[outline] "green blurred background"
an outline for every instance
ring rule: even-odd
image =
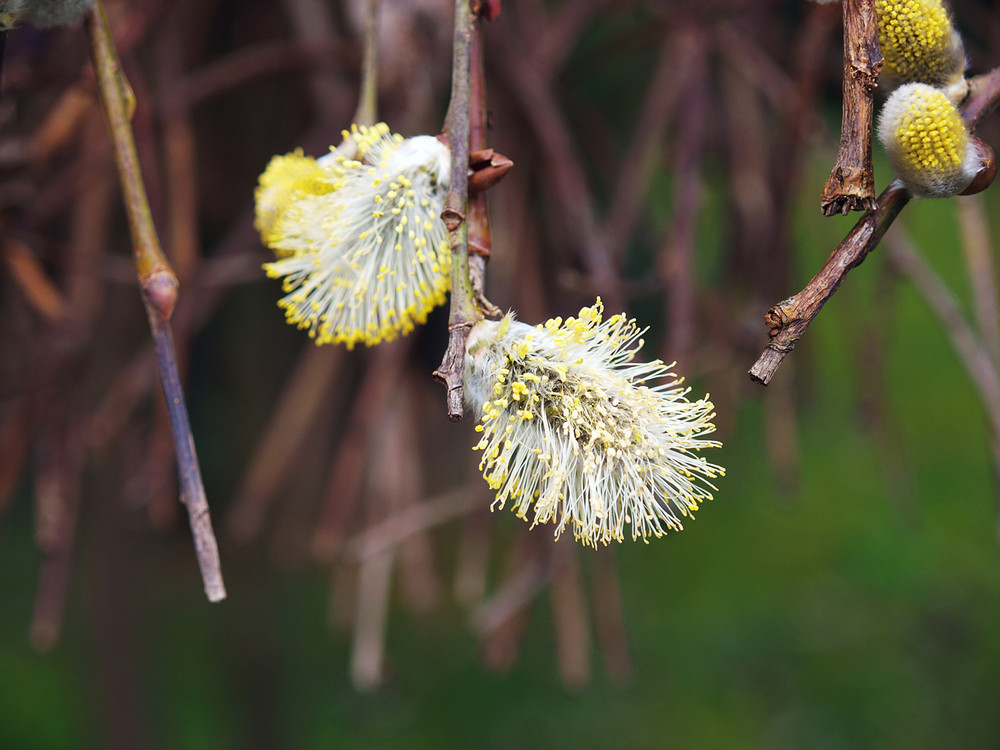
[[[210,606],[203,598],[184,519],[155,530],[127,495],[113,446],[87,469],[61,641],[47,654],[33,650],[28,635],[41,555],[33,543],[32,472],[25,470],[0,525],[0,749],[70,748],[786,748],[1000,748],[1000,552],[997,537],[997,488],[983,407],[939,320],[911,284],[894,274],[880,249],[849,277],[767,389],[747,383],[745,373],[765,341],[759,318],[768,305],[801,288],[856,220],[819,216],[817,195],[835,155],[840,38],[829,33],[815,103],[829,130],[809,141],[790,213],[789,279],[774,299],[759,300],[733,267],[729,163],[716,129],[707,135],[695,242],[701,303],[735,319],[724,331],[705,323],[689,361],[694,391],[713,390],[724,447],[709,458],[728,469],[716,496],[680,534],[615,550],[632,667],[625,682],[607,676],[597,647],[589,644],[591,679],[569,688],[560,678],[550,597],[535,598],[517,659],[507,671],[484,667],[467,609],[447,596],[428,614],[401,605],[395,589],[386,630],[384,685],[370,693],[356,691],[348,676],[352,637],[338,627],[329,571],[270,543],[238,544],[219,534],[229,600]],[[275,284],[250,278],[233,285],[191,344],[189,405],[213,513],[225,519],[255,443],[304,342],[274,308]],[[574,122],[599,213],[611,199],[596,143],[627,144],[653,57],[648,28],[677,19],[706,28],[731,22],[748,35],[760,30],[763,49],[778,49],[812,11],[790,4],[691,6],[667,3],[598,9],[582,27],[556,87],[567,109],[609,113],[604,120]],[[226,149],[206,155],[200,193],[225,184],[226,198],[206,197],[200,233],[209,257],[229,217],[246,211],[256,172],[312,118],[304,105],[291,124],[261,115]],[[911,204],[890,233],[906,233],[972,317],[972,303],[954,200]],[[651,272],[661,234],[669,229],[674,191],[669,147],[653,179],[622,265],[633,280]],[[215,3],[199,17],[204,56],[238,49],[246,38],[271,33],[262,4]],[[497,189],[495,253],[524,238],[504,226],[511,190],[544,194],[546,182],[520,154],[538,150],[499,103],[492,114],[501,148],[538,181],[506,182]],[[428,404],[416,439],[444,443],[427,470],[448,479],[468,475],[468,458],[450,453],[471,444],[471,425],[448,426],[440,392],[425,381]],[[637,286],[628,309],[651,326],[650,341],[663,340],[661,292]],[[431,532],[441,572],[450,577],[464,525],[452,521]],[[122,283],[108,292],[109,302],[138,320],[122,337],[140,347],[143,321],[134,288]],[[444,345],[440,331],[422,333],[406,362],[426,374]],[[546,314],[568,313],[586,293],[564,283],[546,296]],[[992,247],[1000,247],[1000,192],[974,197],[991,221]],[[489,518],[500,549],[523,529],[507,511]],[[514,25],[570,6],[533,4],[504,10]],[[245,117],[251,96],[243,89],[215,106],[235,122]],[[976,30],[979,60],[996,62],[996,23]],[[491,281],[490,294],[502,306],[525,304],[516,289]],[[356,351],[342,387],[354,388],[372,354]],[[255,90],[269,110],[282,104],[272,77]],[[957,18],[978,19],[987,5],[957,4]],[[210,147],[225,138],[205,121],[196,130]],[[586,551],[578,557],[586,579],[602,559]],[[543,254],[553,242],[542,225],[534,231]],[[888,165],[876,159],[879,188],[887,184]],[[24,46],[52,43],[28,30]],[[267,258],[259,247],[246,248],[252,264]],[[520,278],[501,265],[494,279]],[[136,418],[152,420],[151,398]],[[134,70],[146,70],[141,43]],[[589,596],[588,613],[607,604]]]

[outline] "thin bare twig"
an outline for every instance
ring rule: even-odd
[[[975,308],[977,325],[984,344],[995,364],[1000,364],[1000,302],[997,295],[997,280],[986,205],[982,195],[971,195],[957,201],[956,206],[968,276]]]
[[[834,167],[822,193],[821,206],[824,215],[845,214],[853,210],[874,210],[874,174],[872,165],[873,99],[883,58],[878,45],[876,12],[873,0],[843,0],[844,45],[843,108],[840,146]]]
[[[470,108],[470,88],[469,84],[473,17],[468,0],[456,0],[451,99],[445,123],[451,150],[451,180],[442,216],[449,233],[451,249],[451,292],[448,347],[441,364],[434,373],[434,378],[447,387],[447,411],[449,419],[456,422],[463,417],[463,382],[465,347],[471,327],[484,316],[478,305],[469,274],[468,241],[468,226],[467,221]]]
[[[331,37],[313,40],[279,41],[263,42],[243,49],[189,72],[178,81],[178,87],[187,101],[188,106],[193,107],[220,94],[241,86],[253,84],[257,78],[272,75],[286,68],[299,67],[308,69],[338,66],[346,67],[348,58],[347,45]]]
[[[364,31],[362,61],[360,94],[357,108],[354,115],[353,123],[366,126],[374,125],[377,119],[378,103],[378,76],[377,25],[380,0],[368,0]]]
[[[345,543],[341,557],[347,562],[360,562],[399,545],[416,535],[479,507],[480,499],[476,490],[481,482],[477,481],[474,486],[461,485],[432,499],[411,505],[367,529]]]
[[[162,383],[173,430],[181,489],[181,501],[187,507],[198,560],[207,596],[212,603],[226,598],[218,551],[190,428],[174,351],[169,323],[177,297],[177,280],[162,252],[154,229],[136,152],[130,121],[135,99],[130,99],[101,2],[98,0],[91,15],[87,17],[86,26],[91,46],[91,55],[112,141],[132,237],[141,291],[156,348]]]
[[[419,507],[424,485],[424,466],[420,455],[421,445],[413,388],[416,380],[411,376],[396,393],[383,422],[383,431],[375,437],[378,449],[396,457],[388,499],[386,515],[401,515]],[[427,614],[436,609],[443,598],[443,588],[431,534],[426,529],[417,529],[398,545],[400,599],[414,614]],[[375,462],[375,471],[385,470]]]
[[[912,197],[899,180],[895,180],[878,198],[875,210],[863,217],[832,253],[824,266],[801,292],[771,308],[764,317],[771,339],[766,348],[749,372],[753,380],[767,385],[785,356],[790,353],[809,325],[829,298],[836,292],[850,270],[860,264],[875,247],[898,214]]]
[[[480,604],[470,615],[470,624],[480,638],[486,639],[526,606],[545,589],[546,563],[536,555],[531,555],[525,560],[522,553],[520,567],[512,570],[498,590],[488,599]]]

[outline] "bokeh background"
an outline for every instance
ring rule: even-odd
[[[183,286],[173,325],[230,597],[218,606],[204,600],[174,474],[173,454],[108,143],[80,27],[8,34],[0,118],[0,748],[123,748],[991,748],[1000,747],[1000,575],[994,430],[955,340],[969,331],[995,369],[999,344],[993,259],[1000,240],[1000,193],[909,205],[880,248],[844,283],[766,390],[745,376],[767,340],[761,314],[802,287],[857,219],[821,217],[818,198],[838,145],[841,63],[840,8],[797,2],[612,2],[597,0],[509,3],[484,31],[491,143],[517,165],[490,195],[494,254],[487,276],[491,300],[530,322],[572,313],[598,296],[647,325],[648,355],[676,359],[696,394],[712,392],[722,447],[709,458],[728,467],[716,497],[680,535],[593,552],[497,511],[477,471],[471,418],[455,426],[445,418],[443,390],[429,378],[446,346],[446,311],[404,341],[370,350],[318,349],[283,321],[252,223],[252,187],[270,156],[299,147],[318,155],[337,142],[357,103],[365,3],[321,0],[108,0],[108,13],[137,102],[135,132],[157,226]],[[404,135],[439,131],[448,99],[452,6],[441,0],[381,0],[379,115]],[[991,2],[954,2],[974,74],[1000,65],[1000,16]],[[979,132],[1000,147],[996,115]],[[891,176],[876,147],[877,187]],[[913,282],[912,257],[923,259],[923,287]],[[927,297],[927,277],[951,291]]]

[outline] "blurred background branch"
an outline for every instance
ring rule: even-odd
[[[682,747],[993,747],[998,734],[990,709],[1000,662],[994,514],[995,421],[982,398],[997,368],[996,189],[972,198],[912,202],[903,214],[911,255],[873,253],[813,325],[768,391],[746,382],[746,363],[760,352],[760,313],[805,283],[856,222],[819,216],[814,203],[837,153],[843,67],[839,7],[802,2],[508,2],[494,23],[478,23],[488,98],[481,142],[517,162],[468,229],[492,250],[483,293],[530,324],[574,313],[597,296],[647,326],[648,356],[679,358],[695,392],[711,392],[729,477],[681,535],[590,553],[499,511],[478,472],[472,419],[449,423],[430,375],[448,343],[443,309],[405,340],[367,351],[315,346],[284,322],[252,221],[253,185],[270,156],[297,148],[322,156],[358,114],[361,91],[374,93],[380,118],[405,135],[438,132],[450,97],[454,6],[446,0],[382,0],[377,11],[377,82],[371,76],[369,0],[105,1],[123,70],[137,94],[133,130],[153,218],[183,289],[171,320],[207,491],[226,522],[219,538],[231,599],[210,611],[190,584],[190,535],[177,506],[169,420],[157,397],[157,361],[136,295],[135,263],[82,29],[19,29],[8,34],[0,114],[0,562],[0,747],[514,746],[661,747],[665,734]],[[976,76],[1000,66],[1000,21],[989,2],[960,2],[952,7]],[[994,70],[971,98],[983,140],[1000,145],[997,117],[985,118]],[[886,187],[891,171],[877,148],[874,169]],[[30,648],[57,650],[40,661]]]

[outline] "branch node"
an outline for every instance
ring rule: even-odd
[[[465,215],[462,211],[446,206],[441,213],[441,217],[449,233],[454,233],[465,220]]]
[[[141,289],[144,298],[155,313],[160,316],[162,320],[167,321],[171,319],[178,297],[178,281],[175,274],[169,268],[159,267],[148,273],[141,279]]]

